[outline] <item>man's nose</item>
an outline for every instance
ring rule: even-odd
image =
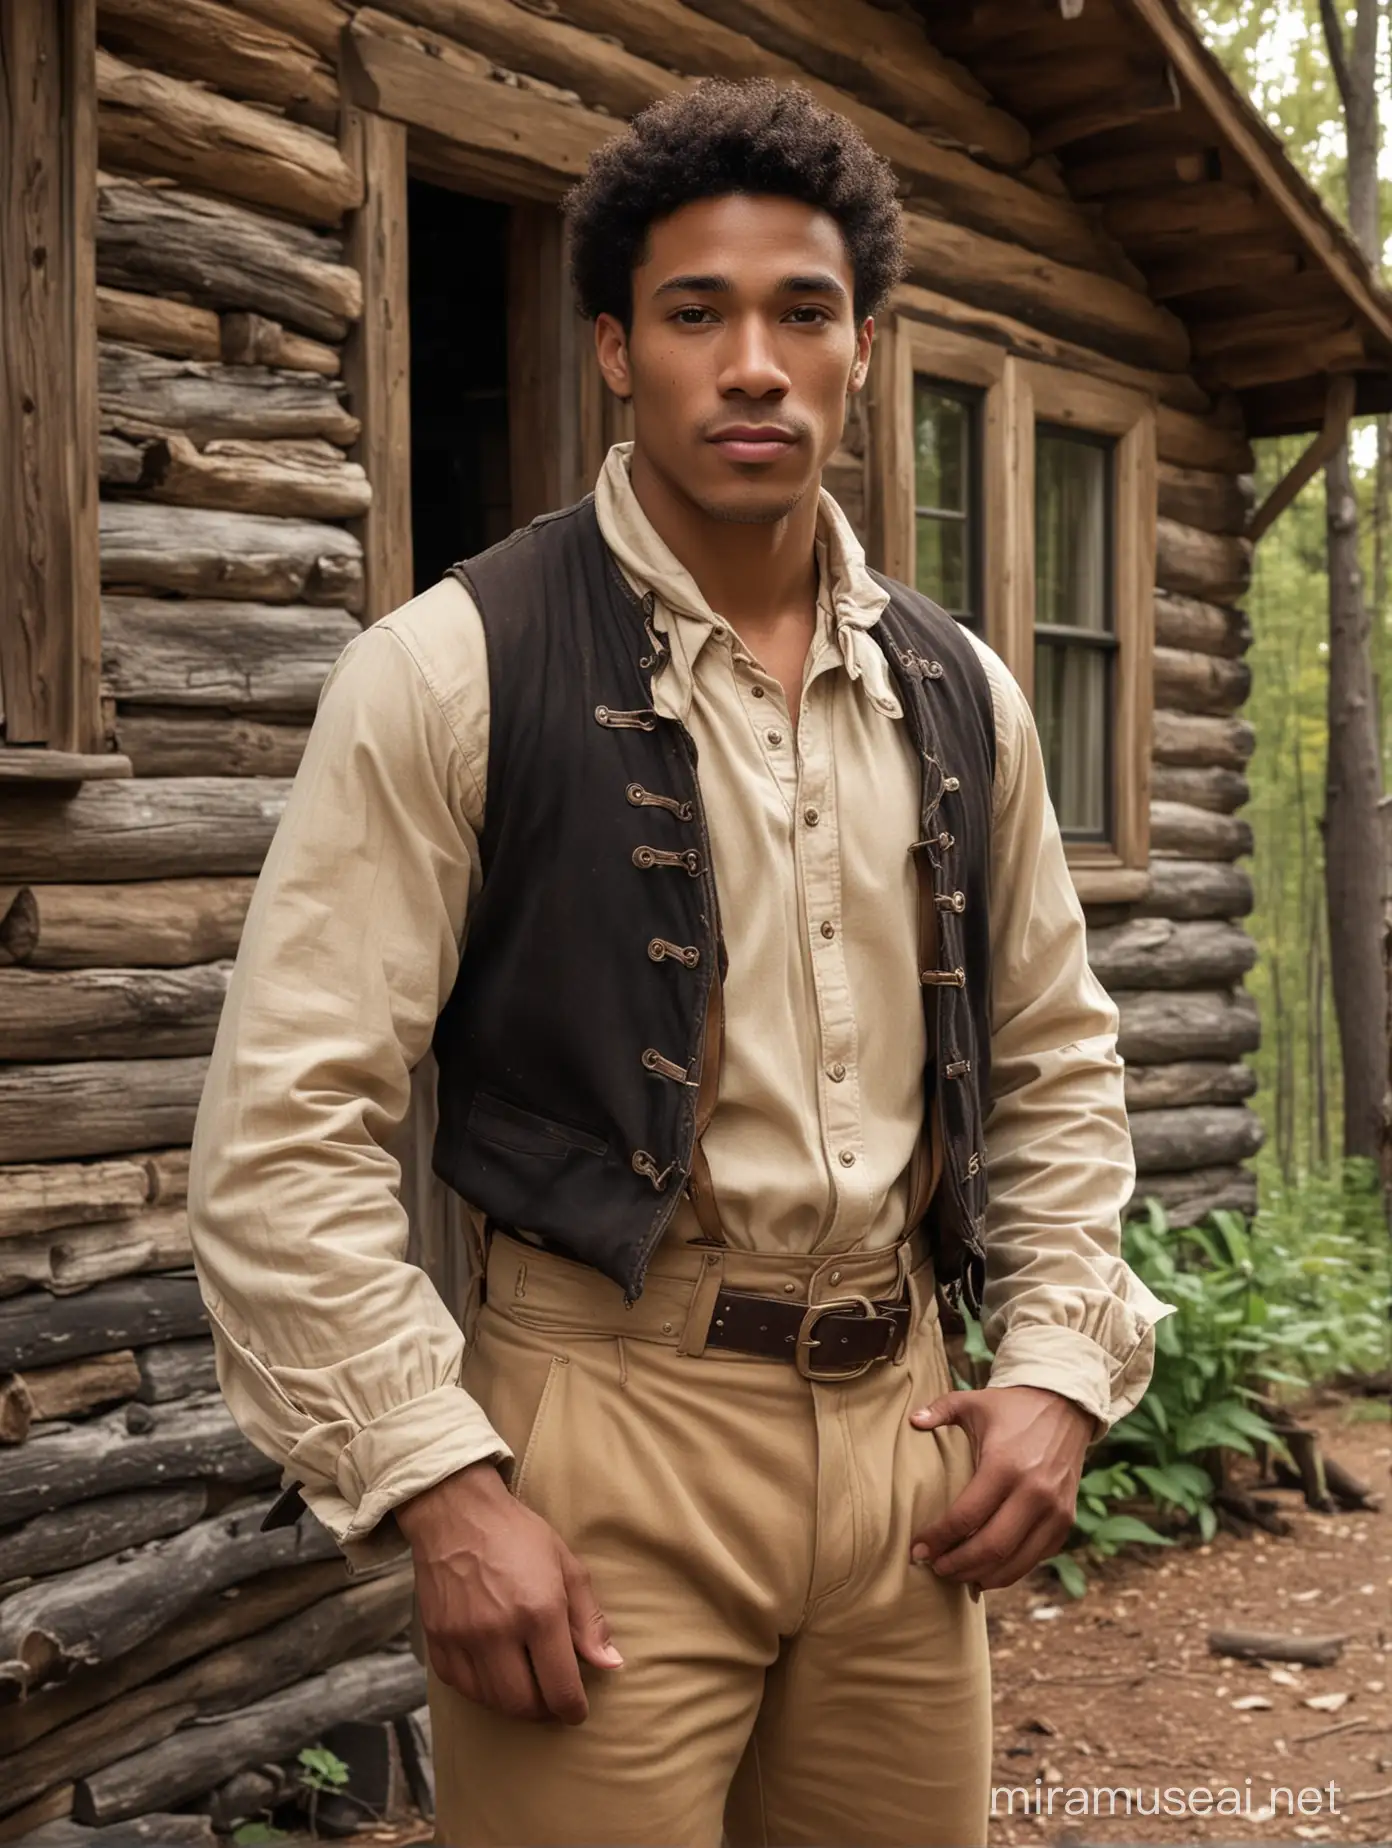
[[[749,316],[734,322],[729,329],[719,388],[726,394],[738,394],[754,398],[783,395],[789,389],[790,381],[779,357],[772,333],[761,317]]]

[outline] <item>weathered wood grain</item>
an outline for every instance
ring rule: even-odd
[[[130,179],[102,176],[98,185],[97,269],[100,282],[124,290],[186,294],[205,309],[257,311],[324,340],[341,340],[363,307],[359,273],[342,261],[342,241],[226,202],[183,190],[153,187]]]
[[[333,606],[357,611],[363,600],[362,549],[357,537],[339,527],[304,520],[161,505],[145,501],[105,502],[101,505],[101,564],[103,585],[106,589]]]

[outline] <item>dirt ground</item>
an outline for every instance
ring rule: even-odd
[[[1387,1495],[1392,1424],[1367,1419],[1368,1401],[1325,1400],[1301,1411],[1323,1433],[1326,1450],[1384,1497],[1380,1512],[1321,1515],[1307,1510],[1298,1491],[1269,1490],[1292,1525],[1290,1537],[1218,1535],[1211,1545],[1131,1550],[1095,1572],[1082,1600],[1067,1599],[1048,1572],[987,1597],[995,1694],[995,1772],[991,1848],[1015,1844],[1147,1843],[1318,1842],[1392,1844],[1392,1498]],[[1210,1654],[1206,1638],[1212,1628],[1347,1637],[1339,1663],[1327,1668],[1242,1663]],[[360,1848],[430,1842],[429,1825],[418,1818],[351,1837]],[[1131,1816],[1121,1795],[1096,1797],[1094,1790],[1131,1792]]]
[[[1307,1510],[1298,1491],[1269,1491],[1294,1529],[1289,1537],[1218,1535],[1210,1546],[1134,1549],[1097,1572],[1080,1601],[1061,1596],[1049,1573],[988,1596],[995,1695],[996,1764],[991,1848],[1009,1844],[1298,1842],[1392,1843],[1392,1520],[1387,1493],[1392,1424],[1366,1421],[1367,1401],[1320,1403],[1302,1414],[1322,1431],[1325,1449],[1384,1498],[1381,1512],[1322,1515]],[[1348,1637],[1339,1662],[1327,1668],[1242,1663],[1210,1654],[1206,1636],[1214,1629]],[[1092,1798],[1093,1787],[1130,1787],[1133,1804],[1160,1814],[1126,1817],[1123,1799]],[[1024,1817],[1024,1797],[1047,1813]],[[1019,1791],[1010,1816],[1008,1786]]]

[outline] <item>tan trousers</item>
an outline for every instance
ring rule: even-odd
[[[462,1378],[516,1453],[513,1492],[551,1523],[588,1567],[625,1667],[608,1673],[583,1666],[591,1712],[582,1726],[508,1719],[467,1699],[428,1670],[437,1793],[437,1843],[453,1848],[719,1847],[723,1830],[730,1847],[971,1848],[986,1841],[992,1717],[984,1603],[909,1559],[911,1537],[958,1494],[972,1473],[969,1439],[958,1429],[915,1432],[907,1414],[951,1385],[928,1260],[910,1276],[916,1312],[905,1355],[847,1383],[811,1383],[782,1361],[699,1350],[717,1288],[725,1286],[819,1302],[851,1291],[893,1297],[899,1260],[891,1253],[785,1258],[662,1244],[634,1307],[600,1274],[495,1234],[489,1254],[486,1298]]]

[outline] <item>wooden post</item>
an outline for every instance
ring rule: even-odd
[[[363,310],[346,343],[343,368],[353,414],[361,421],[361,435],[350,453],[363,467],[371,484],[372,506],[353,526],[363,545],[365,581],[364,622],[373,622],[411,598],[414,590],[412,555],[409,311],[407,228],[407,130],[400,124],[356,107],[345,111],[344,138],[350,161],[361,172],[364,202],[353,216],[347,242],[347,260],[362,276]]]
[[[7,0],[0,12],[0,202],[0,385],[7,434],[0,460],[0,678],[5,742],[82,752],[99,749],[98,444],[94,243],[96,175],[95,0]]]
[[[588,379],[582,383],[583,368],[594,368],[587,327],[575,310],[569,278],[563,219],[556,207],[542,203],[516,203],[511,209],[509,232],[508,314],[509,436],[513,526],[525,524],[538,514],[562,507],[583,495],[594,484],[593,445],[584,439],[585,405],[593,396]]]

